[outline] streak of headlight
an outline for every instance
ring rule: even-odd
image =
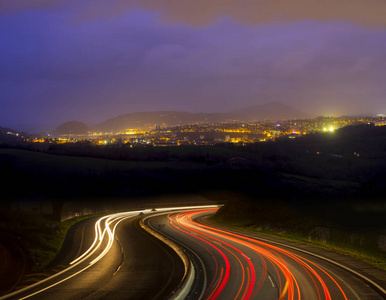
[[[104,238],[107,233],[108,236],[108,241],[107,245],[100,255],[92,261],[84,268],[77,272],[70,275],[65,278],[50,285],[38,291],[28,295],[20,299],[26,299],[40,293],[53,287],[79,274],[84,271],[90,267],[106,255],[112,246],[113,245],[115,230],[117,226],[121,221],[139,214],[141,212],[146,213],[150,213],[150,209],[144,210],[125,212],[108,215],[101,218],[97,220],[94,227],[95,233],[95,237],[93,242],[91,246],[81,255],[70,263],[70,267],[62,271],[57,273],[51,277],[43,280],[37,284],[40,284],[48,280],[52,280],[53,278],[66,272],[84,262],[100,248],[102,244]],[[212,208],[217,206],[211,205],[204,205],[202,206],[176,207],[162,208],[157,211],[180,210],[198,208],[202,208],[202,209],[211,207]],[[104,219],[105,221],[105,227],[103,231],[101,225],[101,224]],[[110,224],[116,222],[112,230],[111,231]]]
[[[72,266],[61,272],[67,271],[72,268],[81,263],[91,256],[100,246],[103,240],[106,231],[109,236],[109,241],[107,246],[101,254],[84,268],[70,275],[65,278],[50,285],[44,288],[26,296],[20,299],[20,300],[29,298],[33,296],[51,288],[81,273],[90,267],[96,262],[100,260],[108,251],[111,247],[113,242],[115,229],[118,223],[139,213],[140,212],[125,212],[111,215],[100,218],[95,224],[95,233],[96,235],[93,243],[88,250],[75,260],[71,262]],[[101,221],[106,219],[105,223],[107,227],[102,231],[100,225]],[[111,232],[110,225],[112,222],[117,222],[115,225],[113,230]],[[96,247],[95,245],[99,239],[99,243]]]

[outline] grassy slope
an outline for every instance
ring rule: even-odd
[[[236,228],[264,235],[276,237],[295,242],[309,244],[315,247],[318,247],[334,251],[354,258],[367,263],[381,269],[386,270],[386,255],[385,253],[375,249],[365,249],[362,247],[355,246],[333,242],[323,243],[315,241],[311,241],[303,233],[287,231],[283,229],[263,229],[255,225],[254,226],[246,225],[244,221],[237,222],[231,221],[233,222],[226,221],[219,216],[215,216],[210,220],[218,224]],[[347,235],[343,238],[347,239]]]
[[[58,272],[65,268],[65,266],[57,265],[58,262],[52,263],[57,255],[60,251],[65,238],[70,228],[75,224],[85,219],[93,217],[93,215],[78,217],[61,222],[53,221],[42,216],[30,215],[24,215],[22,224],[15,232],[29,248],[32,254],[27,256],[30,258],[30,268],[22,280],[16,287],[17,290],[37,282]]]
[[[229,200],[212,219],[216,223],[266,235],[274,236],[302,243],[307,243],[317,247],[326,248],[358,259],[382,269],[386,270],[386,253],[378,248],[378,236],[383,233],[385,215],[384,207],[370,203],[362,204],[354,203],[350,204],[329,202],[324,204],[320,202],[312,204],[312,198],[308,204],[288,201],[281,199],[261,199],[257,193],[254,197],[233,193],[223,193],[223,197]],[[329,228],[329,239],[325,242],[310,238],[310,232],[317,227]],[[314,184],[313,179],[300,178]],[[295,176],[297,185],[299,177]],[[339,187],[342,182],[338,182]]]

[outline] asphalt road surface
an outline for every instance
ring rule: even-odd
[[[139,218],[137,213],[123,214],[108,218],[106,217],[98,223],[95,218],[83,222],[75,229],[70,241],[66,241],[67,253],[61,255],[61,263],[71,267],[66,271],[23,293],[9,298],[12,299],[164,299],[168,297],[180,282],[184,273],[184,266],[181,260],[173,250],[141,229],[138,223]],[[103,238],[99,239],[102,234]]]
[[[195,272],[195,279],[187,299],[309,299],[384,299],[374,289],[350,273],[324,260],[289,247],[257,239],[249,234],[228,231],[221,227],[214,227],[200,221],[218,209],[212,207],[189,210],[177,210],[161,213],[155,212],[145,219],[145,224],[179,244],[193,263]],[[56,262],[68,267],[65,270],[22,292],[0,298],[11,299],[167,299],[181,282],[185,269],[181,259],[173,250],[142,229],[139,224],[139,212],[129,212],[109,215],[101,218],[93,218],[78,223],[71,231]]]
[[[307,299],[384,299],[379,294],[361,280],[344,270],[325,261],[297,251],[258,240],[235,233],[232,233],[197,222],[193,220],[209,214],[213,214],[215,210],[203,212],[188,212],[172,213],[152,218],[147,220],[148,225],[156,229],[161,229],[161,233],[179,242],[183,246],[194,262],[198,273],[196,283],[188,299]]]

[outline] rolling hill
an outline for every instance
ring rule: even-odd
[[[251,106],[245,108],[224,113],[195,113],[175,111],[157,111],[139,112],[123,114],[100,123],[90,128],[92,131],[103,132],[116,132],[128,129],[136,129],[149,130],[153,129],[158,125],[164,127],[171,127],[181,125],[226,122],[252,122],[268,120],[275,121],[286,119],[305,119],[312,118],[313,116],[280,103],[274,102],[266,103],[266,104]],[[70,134],[80,130],[78,124],[74,122],[68,122],[58,127],[63,135],[63,129],[66,129]],[[71,124],[77,125],[78,129],[71,128]]]

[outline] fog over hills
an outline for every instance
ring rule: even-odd
[[[119,131],[127,129],[141,129],[146,130],[155,128],[158,125],[164,127],[202,123],[231,122],[251,122],[268,120],[275,121],[286,119],[305,119],[315,117],[304,112],[297,110],[278,102],[271,102],[266,104],[251,106],[245,108],[224,113],[196,113],[173,111],[157,111],[139,112],[123,114],[100,123],[90,128],[92,131],[109,132]],[[62,133],[72,133],[77,131],[77,128],[69,128],[72,123],[75,127],[79,123],[75,122],[66,122],[65,126],[61,125],[54,131]]]
[[[56,128],[53,133],[57,135],[64,134],[85,134],[92,130],[87,125],[81,122],[75,121],[70,121],[65,123],[64,123]]]
[[[93,127],[94,130],[99,131],[117,131],[131,128],[146,129],[153,128],[157,125],[165,127],[170,127],[182,125],[201,123],[207,123],[231,121],[239,116],[226,113],[195,113],[172,111],[155,111],[153,112],[142,112],[123,114],[115,118],[110,119]]]
[[[243,120],[251,122],[255,121],[270,120],[274,121],[278,120],[287,119],[303,119],[312,118],[313,116],[307,113],[300,111],[278,102],[271,102],[265,104],[249,106],[242,109],[232,111],[232,113],[238,115]]]

